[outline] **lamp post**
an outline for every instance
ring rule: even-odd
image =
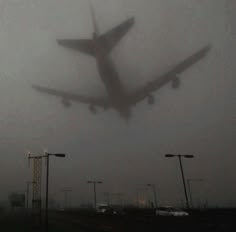
[[[177,157],[179,161],[181,171],[183,184],[184,188],[185,197],[186,201],[186,207],[189,208],[189,204],[188,195],[187,193],[185,180],[183,168],[182,162],[182,158],[192,158],[195,156],[193,155],[183,155],[177,154],[179,155],[171,154],[166,154],[165,156],[166,158],[170,158]]]
[[[200,182],[204,180],[201,178],[195,179],[197,178],[193,179],[187,179],[188,188],[190,200],[190,202],[193,209],[193,201],[192,196],[190,183],[194,181],[196,182]]]
[[[156,186],[153,184],[147,184],[147,186],[152,188],[154,198],[155,204],[155,208],[159,207],[158,206],[157,199]]]
[[[45,219],[46,231],[48,231],[48,200],[49,184],[49,157],[51,156],[60,157],[58,158],[63,158],[67,155],[59,153],[53,153],[55,154],[45,152],[45,156],[44,156],[46,159],[46,195],[45,212]]]
[[[94,190],[94,209],[96,210],[97,203],[96,192],[96,184],[101,184],[104,182],[100,181],[90,181],[86,182],[89,184],[93,184]]]

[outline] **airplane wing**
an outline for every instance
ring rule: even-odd
[[[108,52],[110,52],[122,38],[130,29],[134,24],[134,16],[123,23],[107,32],[105,34],[101,35],[99,39],[100,39],[104,42],[104,46],[106,47]]]
[[[32,87],[36,90],[40,92],[55,96],[62,98],[62,101],[65,106],[69,107],[70,105],[70,101],[73,101],[91,105],[92,106],[98,106],[104,108],[109,108],[110,106],[110,104],[108,100],[104,98],[87,97],[85,96],[74,94],[69,93],[62,91],[57,90],[39,86],[37,85],[33,85]]]
[[[175,66],[175,67],[165,74],[154,80],[153,80],[146,84],[147,85],[143,87],[139,89],[138,89],[130,95],[129,100],[130,98],[130,104],[135,104],[142,100],[148,96],[154,91],[155,91],[171,81],[175,82],[176,80],[178,84],[178,75],[200,60],[204,57],[205,57],[209,50],[210,50],[210,46],[208,45],[202,49],[186,59],[182,62]]]

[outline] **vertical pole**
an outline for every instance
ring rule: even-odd
[[[110,205],[110,196],[108,191],[107,196],[107,205]]]
[[[45,212],[45,219],[46,231],[48,231],[48,198],[49,182],[49,156],[46,152],[46,197]]]
[[[28,213],[29,203],[29,182],[27,182],[27,186],[26,195],[26,207]]]
[[[65,191],[65,210],[67,208],[68,196],[68,191]]]
[[[33,180],[32,199],[32,211],[35,221],[35,223],[39,225],[41,228],[42,223],[41,200],[41,185],[42,167],[42,157],[29,157],[29,159],[33,159]]]
[[[186,187],[184,175],[183,168],[182,164],[181,155],[178,155],[180,166],[182,177],[184,188],[185,195],[186,201],[186,207],[189,208],[189,204],[187,192]]]
[[[193,201],[191,191],[190,184],[190,180],[188,179],[187,181],[189,194],[191,207],[193,208]]]
[[[136,202],[138,209],[139,207],[139,192],[137,188],[136,190]]]
[[[153,191],[155,202],[155,207],[157,208],[158,207],[157,198],[156,188],[154,184],[153,187]]]
[[[149,197],[149,193],[148,188],[146,188],[144,189],[145,193],[144,191],[145,196],[144,194],[146,203],[146,208],[148,208],[150,206],[151,202]]]
[[[94,186],[94,207],[96,211],[97,202],[95,201],[97,201],[96,198],[96,182],[95,181],[93,182]]]

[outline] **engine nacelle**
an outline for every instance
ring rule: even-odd
[[[69,108],[71,105],[70,101],[68,99],[64,98],[62,100],[62,105],[63,103],[64,107]]]
[[[90,112],[94,114],[98,113],[97,112],[96,107],[95,109],[94,105],[91,104],[89,107]]]
[[[172,88],[176,89],[180,87],[180,80],[177,76],[172,82]]]
[[[148,104],[153,105],[155,102],[155,100],[153,96],[152,95],[148,95],[147,100],[148,100]]]

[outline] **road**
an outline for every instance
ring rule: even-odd
[[[98,215],[89,213],[73,212],[50,212],[49,217],[49,232],[122,232],[150,232],[155,231],[166,232],[179,231],[183,232],[186,231],[197,232],[204,231],[221,232],[236,231],[235,223],[234,223],[236,216],[236,210],[231,212],[209,212],[193,214],[187,217],[157,217],[152,215],[138,214],[114,215]],[[13,232],[43,232],[44,228],[41,229],[33,224],[32,218],[25,215],[16,215],[12,214],[0,219],[0,231]]]

